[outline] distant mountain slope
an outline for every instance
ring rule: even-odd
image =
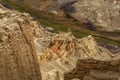
[[[117,31],[119,30],[120,32],[120,22],[119,24],[120,18],[119,19],[120,13],[120,1],[118,0],[33,0],[35,1],[31,0],[20,0],[22,1],[18,0],[8,0],[10,1],[23,6],[29,9],[31,8],[33,10],[37,11],[41,10],[39,11],[51,12],[58,15],[63,15],[63,12],[59,12],[59,11],[64,10],[66,15],[67,14],[71,16],[71,17],[79,21],[88,26],[89,29],[95,29],[105,31]]]
[[[94,27],[99,30],[108,31],[113,31],[117,30],[115,31],[119,30],[120,32],[120,21],[119,23],[120,19],[120,0],[77,0],[79,1],[72,6],[74,7],[76,12],[74,13],[67,13],[69,14],[74,18],[82,22],[88,26],[90,29],[90,27],[93,28],[91,27],[95,28]]]

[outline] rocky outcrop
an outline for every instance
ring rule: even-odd
[[[70,15],[74,18],[80,21],[86,25],[88,26],[88,28],[92,29],[96,29],[106,31],[111,31],[120,30],[120,22],[119,24],[120,18],[120,0],[78,0],[78,2],[76,2],[73,6],[75,10],[75,12],[73,13],[67,13]]]
[[[24,13],[20,13],[16,11],[7,9],[2,6],[0,6],[0,72],[0,79],[5,80],[41,80],[40,70],[39,69],[38,63],[39,61],[41,67],[40,67],[42,75],[42,79],[45,80],[87,80],[85,79],[94,80],[110,80],[119,79],[120,73],[119,75],[119,70],[120,64],[119,66],[120,55],[112,54],[110,51],[103,47],[98,45],[92,35],[87,36],[80,39],[74,37],[74,36],[70,30],[66,33],[65,32],[55,33],[50,32],[52,29],[49,28],[49,30],[41,27],[39,23],[33,20],[29,15],[29,14]],[[110,75],[109,79],[108,75]],[[36,55],[37,52],[37,57]]]
[[[120,64],[119,60],[115,60],[105,61],[90,59],[80,59],[77,61],[76,68],[72,71],[70,72],[65,74],[64,78],[66,78],[63,80],[71,80],[75,78],[82,80],[119,80],[120,78]]]
[[[47,39],[50,41],[45,41],[50,43],[46,43],[47,45],[44,50],[41,51],[43,51],[41,55],[39,55],[39,59],[41,59],[39,61],[45,62],[52,59],[56,59],[62,57],[67,57],[70,53],[71,52],[72,52],[73,48],[74,50],[76,46],[76,42],[75,42],[73,37],[72,39],[73,35],[70,33],[68,33],[64,34],[66,33],[63,33],[59,34],[55,34]],[[43,44],[38,44],[40,46]]]
[[[37,53],[40,55],[38,55],[39,61],[44,63],[50,60],[54,60],[59,58],[63,58],[63,57],[65,58],[71,55],[75,55],[79,57],[77,58],[89,58],[102,59],[106,58],[105,59],[112,57],[112,55],[110,51],[102,47],[97,45],[97,43],[94,38],[90,35],[88,37],[80,38],[82,39],[75,38],[71,32],[70,30],[68,33],[53,34],[51,37],[46,37],[48,38],[46,39],[45,38],[45,36],[41,38],[38,38],[39,42],[40,43],[36,42],[36,45],[37,43],[36,47],[40,47],[38,51],[41,51]],[[45,49],[41,49],[42,46]],[[43,44],[46,46],[41,45]],[[47,40],[45,41],[42,40]],[[46,35],[48,36],[48,34]]]
[[[48,78],[52,80],[55,80],[51,78],[56,78],[55,74],[57,75],[59,75],[54,72],[54,69],[58,69],[57,70],[59,74],[60,80],[66,79],[64,80],[75,80],[83,79],[78,76],[82,75],[80,76],[85,75],[83,76],[87,75],[86,72],[84,72],[84,69],[88,70],[97,69],[96,66],[100,68],[97,70],[100,70],[108,68],[108,71],[111,71],[111,69],[114,69],[114,66],[113,66],[109,69],[107,64],[109,64],[108,60],[120,59],[120,55],[117,55],[113,54],[108,50],[107,49],[100,46],[98,46],[98,45],[94,38],[90,35],[86,37],[80,38],[82,39],[75,38],[71,31],[70,30],[66,33],[62,33],[56,34],[55,33],[51,34],[47,34],[45,33],[44,37],[38,38],[36,40],[36,47],[40,47],[40,49],[38,53],[38,59],[41,65],[41,70],[43,78],[44,79]],[[84,64],[82,65],[80,67],[82,66],[83,71],[80,71],[75,67],[79,68],[79,65],[78,64],[82,64],[80,61],[77,60],[83,60],[85,63],[85,67]],[[88,64],[87,66],[87,62],[90,61],[90,65]],[[75,70],[72,74],[72,69],[73,71],[75,68]],[[94,59],[92,60],[87,60],[89,59]],[[67,72],[71,72],[69,73],[67,75]],[[102,64],[98,64],[102,62]],[[77,63],[77,66],[75,66],[76,64]],[[37,41],[38,39],[39,41],[39,42]],[[90,78],[92,77],[90,76],[89,76]],[[93,62],[96,61],[95,63]],[[50,75],[53,74],[55,75]],[[46,38],[47,36],[47,40]],[[111,62],[113,62],[112,60]],[[105,62],[105,66],[104,64]],[[65,73],[65,77],[64,75]],[[116,75],[118,75],[117,73]],[[46,46],[43,46],[44,45]],[[79,77],[76,77],[77,76]]]
[[[35,28],[38,27],[36,22],[34,22],[30,16],[28,14],[24,13],[20,13],[16,11],[12,10],[6,8],[1,5],[0,6],[0,80],[41,80],[41,75],[39,65],[38,63],[36,51],[34,43],[33,37],[39,33],[41,34],[39,30],[36,31]]]

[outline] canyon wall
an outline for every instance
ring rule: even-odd
[[[64,78],[66,78],[63,80],[71,80],[75,79],[82,80],[119,80],[120,78],[120,60],[114,60],[106,61],[91,59],[79,59],[77,62],[76,66],[77,67],[70,72],[65,74]]]
[[[40,69],[37,58],[36,50],[35,48],[33,39],[35,31],[34,29],[37,24],[38,23],[33,22],[31,17],[27,14],[23,13],[20,13],[16,11],[12,10],[6,8],[1,5],[0,6],[0,80],[41,80],[41,76]]]

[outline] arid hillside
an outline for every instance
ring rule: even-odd
[[[58,0],[53,1],[49,0],[43,0],[45,1],[39,0],[33,0],[35,1],[28,0],[30,1],[22,0],[2,0],[2,3],[9,8],[11,7],[18,10],[22,12],[27,12],[31,14],[36,19],[45,27],[51,27],[53,28],[55,32],[64,31],[66,32],[68,28],[70,28],[74,35],[79,38],[90,35],[93,35],[96,40],[100,43],[110,45],[108,44],[117,45],[119,48],[120,46],[120,36],[119,38],[120,32],[115,30],[115,31],[112,32],[100,31],[97,30],[95,29],[101,26],[97,26],[95,27],[92,22],[88,22],[87,23],[88,19],[82,20],[83,22],[77,19],[75,19],[79,17],[82,15],[78,15],[79,11],[76,14],[77,8],[75,10],[75,6],[74,5],[79,3],[81,1],[79,0],[76,3],[76,0]],[[49,7],[47,7],[42,10],[41,8],[46,5],[47,2],[49,5]],[[93,18],[96,19],[99,17],[94,18],[94,16],[91,16],[89,19],[93,20]],[[115,20],[115,24],[119,25],[118,21],[120,20],[117,20],[116,22]],[[113,28],[116,28],[120,26],[116,26],[114,27],[110,27]],[[86,13],[86,16],[89,16],[89,13]],[[114,19],[119,19],[119,17],[118,17]],[[94,23],[98,25],[100,23]],[[88,1],[85,1],[85,5],[86,3]],[[114,2],[112,1],[110,4],[111,4]],[[72,13],[70,12],[69,11],[71,11],[72,8]],[[107,29],[111,29],[110,28],[108,28],[106,27]],[[109,4],[105,4],[103,5],[107,5]],[[60,14],[56,14],[56,12],[58,13]],[[108,21],[106,20],[108,23],[109,21],[108,19]],[[104,23],[106,26],[106,22]],[[118,6],[117,11],[119,8]],[[116,16],[119,15],[118,13]],[[104,8],[101,9],[104,10]],[[94,12],[94,11],[95,10],[91,11]],[[95,13],[96,14],[100,12]],[[35,5],[38,4],[40,5]],[[117,6],[116,3],[115,5]],[[113,12],[115,11],[110,11]],[[78,18],[81,19],[83,18]],[[100,3],[99,5],[101,5]],[[106,9],[108,9],[107,7]],[[99,10],[98,8],[97,10]],[[103,12],[102,10],[101,12]],[[69,12],[69,14],[67,13]],[[91,12],[90,14],[92,14]],[[103,19],[102,17],[101,19]],[[96,21],[95,19],[94,21]],[[92,10],[92,7],[91,8]],[[76,18],[75,17],[76,15]],[[110,17],[109,18],[110,20]]]
[[[77,0],[79,1],[72,6],[74,7],[76,12],[75,13],[71,13],[71,16],[76,19],[82,22],[87,25],[88,25],[89,29],[91,26],[91,28],[93,27],[99,30],[107,31],[111,31],[120,30],[120,22],[119,24],[120,18],[120,0]]]
[[[46,27],[45,25],[41,24],[43,20],[38,19],[30,13],[21,12],[17,11],[15,7],[19,7],[10,3],[6,4],[2,2],[1,4],[0,2],[0,80],[120,80],[120,54],[119,41],[115,41],[106,37],[97,36],[90,34],[85,35],[81,34],[77,35],[82,35],[81,38],[76,37],[73,30],[75,29],[73,28],[66,28],[66,32],[61,31],[59,27],[62,27],[63,31],[64,29],[64,25],[60,26],[56,25],[51,25],[49,21],[46,22],[49,26]],[[101,42],[105,40],[110,44],[99,43],[96,38],[100,38]],[[114,43],[114,45],[110,43],[110,42]],[[54,26],[55,28],[51,27]],[[11,5],[13,6],[8,6]],[[56,30],[54,29],[57,28]],[[80,30],[83,31],[85,30]]]
[[[31,20],[33,19],[28,15],[30,14],[22,13],[21,13],[17,11],[9,9],[4,7],[0,4],[0,80],[41,80],[41,76],[39,64],[38,63],[37,54],[34,43],[34,39],[35,27],[40,27],[35,25],[38,23],[33,23],[35,22]]]
[[[119,24],[120,18],[119,19],[120,13],[120,1],[118,0],[91,0],[93,1],[89,0],[59,0],[33,0],[35,1],[29,0],[30,1],[24,0],[20,1],[16,0],[8,0],[16,4],[18,4],[24,7],[30,9],[31,7],[31,9],[36,11],[37,10],[38,12],[41,11],[49,12],[57,15],[62,15],[66,14],[79,21],[86,25],[89,29],[95,29],[105,31],[115,31],[120,30],[120,22]]]

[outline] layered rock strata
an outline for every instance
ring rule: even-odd
[[[65,74],[64,79],[65,80],[71,80],[75,78],[82,80],[119,80],[120,78],[120,60],[114,60],[106,61],[108,60],[104,61],[97,60],[91,59],[79,59],[77,62],[75,70],[74,68],[73,71],[70,72]]]
[[[80,39],[74,37],[74,36],[70,30],[66,33],[63,32],[59,33],[52,33],[48,31],[47,31],[43,28],[41,28],[40,24],[32,19],[29,15],[29,14],[24,13],[20,13],[16,11],[7,9],[2,6],[0,6],[0,56],[0,79],[5,80],[41,80],[40,70],[39,69],[38,63],[39,61],[39,63],[41,67],[42,79],[45,80],[87,80],[115,80],[115,79],[119,80],[120,73],[119,70],[119,66],[120,55],[118,54],[113,54],[108,50],[98,45],[92,35],[87,36]],[[37,61],[36,52],[38,57],[38,61],[37,63]]]
[[[16,11],[8,9],[4,7],[0,4],[0,80],[41,80],[41,75],[39,65],[38,63],[36,51],[34,43],[34,38],[33,40],[34,35],[33,33],[37,34],[40,31],[35,31],[35,27],[40,27],[35,25],[37,25],[37,23],[32,20],[32,19],[29,15],[24,13],[20,13]]]

